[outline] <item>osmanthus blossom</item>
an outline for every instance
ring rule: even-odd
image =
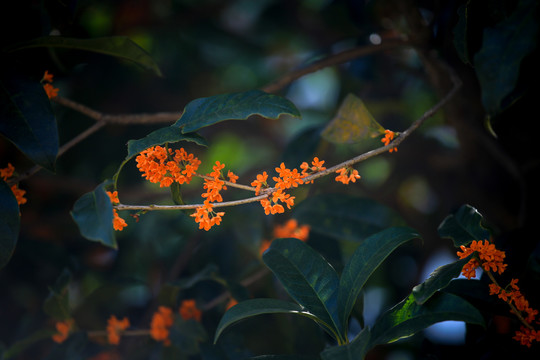
[[[17,184],[13,184],[10,188],[16,199],[18,204],[20,205],[24,204],[28,201],[27,200],[24,196],[26,193],[26,191],[19,188]],[[0,177],[6,182],[8,182],[11,177],[13,177],[15,170],[14,166],[10,163],[9,162],[6,168],[4,168],[0,169]]]
[[[122,332],[127,329],[130,325],[129,318],[125,317],[121,320],[117,319],[113,314],[108,320],[107,327],[106,327],[108,342],[113,345],[118,345],[120,341],[120,337]]]
[[[518,279],[512,279],[508,285],[504,288],[497,284],[491,272],[501,274],[506,270],[507,266],[504,262],[506,255],[504,251],[496,249],[495,245],[486,240],[474,240],[468,247],[462,245],[457,253],[459,258],[464,259],[473,253],[473,258],[466,264],[462,267],[462,274],[469,279],[476,276],[476,268],[481,267],[487,272],[492,282],[489,286],[489,291],[490,295],[497,295],[499,299],[505,301],[511,308],[513,313],[528,326],[522,325],[513,338],[521,344],[530,347],[533,341],[540,341],[540,331],[535,330],[531,325],[537,323],[536,318],[539,312],[535,309],[531,308],[528,301],[522,294],[518,285]]]

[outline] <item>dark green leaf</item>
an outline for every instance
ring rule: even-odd
[[[339,279],[337,274],[330,264],[318,253],[305,243],[295,238],[275,239],[269,248],[263,255],[263,261],[272,271],[280,281],[291,297],[307,310],[326,324],[326,330],[339,341],[341,325],[338,313],[338,306],[337,302]]]
[[[404,224],[400,218],[393,210],[370,199],[362,198],[339,194],[322,194],[310,197],[295,206],[294,216],[300,223],[310,225],[312,231],[321,233],[332,238],[341,240],[360,241],[371,235],[391,226],[399,226]]]
[[[198,134],[194,133],[183,134],[177,127],[169,126],[154,131],[143,138],[138,140],[129,140],[127,145],[128,147],[128,155],[124,161],[128,160],[147,148],[168,143],[176,143],[182,141],[190,141],[202,146],[207,146],[206,140]]]
[[[19,206],[15,197],[12,191],[8,185],[4,180],[0,179],[0,269],[4,267],[9,261],[15,249],[19,234],[20,227]]]
[[[113,208],[109,197],[104,188],[110,182],[104,182],[97,187],[94,191],[85,194],[76,201],[71,212],[72,217],[79,227],[81,234],[86,238],[93,241],[98,241],[105,245],[116,249],[117,245],[112,224],[113,218]]]
[[[453,279],[459,276],[464,265],[471,259],[472,255],[465,258],[454,262],[450,264],[444,265],[439,267],[432,272],[427,280],[420,284],[415,286],[412,291],[416,302],[421,305],[427,301],[430,297],[438,291],[446,287],[451,281]]]
[[[383,344],[392,342],[402,338],[408,337],[436,323],[449,320],[458,321],[462,321],[473,324],[478,324],[484,326],[484,319],[478,310],[465,300],[457,296],[446,293],[438,293],[430,298],[427,302],[422,305],[417,304],[412,294],[394,307],[382,315],[373,326],[371,333],[372,334],[370,348],[379,344]]]
[[[163,76],[159,67],[148,53],[129,38],[124,36],[116,36],[87,39],[70,38],[58,36],[39,37],[38,38],[11,46],[5,50],[9,52],[17,51],[25,49],[42,47],[51,48],[61,48],[86,51],[113,56],[121,59],[130,61],[148,70],[152,71],[159,76]]]
[[[467,37],[468,29],[468,12],[469,0],[467,3],[463,4],[459,7],[457,11],[458,15],[458,21],[453,31],[453,40],[457,53],[459,57],[464,63],[472,65],[470,61],[468,49],[468,41]]]
[[[68,286],[71,279],[71,275],[70,270],[64,269],[53,286],[49,289],[50,291],[48,296],[44,302],[43,307],[44,312],[50,317],[56,320],[61,321],[65,320],[71,317],[69,307],[69,299]]]
[[[536,40],[538,32],[538,23],[536,19],[536,13],[538,1],[534,0],[520,0],[517,7],[511,15],[492,28],[488,28],[484,30],[482,47],[474,57],[474,63],[482,92],[482,101],[485,109],[490,116],[498,115],[503,109],[501,103],[514,89],[519,76],[521,62],[536,46]]]
[[[49,100],[40,83],[12,73],[8,74],[1,70],[0,79],[0,119],[0,133],[10,141],[32,161],[49,170],[54,171],[59,144],[56,122]]]
[[[280,300],[270,299],[253,299],[240,302],[228,310],[221,319],[217,327],[214,339],[215,344],[224,330],[235,323],[257,315],[281,313],[284,314],[297,314],[308,317],[316,321],[317,321],[315,315],[310,313],[297,304],[295,303]]]
[[[304,130],[295,136],[288,144],[282,156],[282,160],[288,168],[298,167],[302,162],[311,160],[320,142],[321,138],[320,136],[321,130],[321,126],[316,126]]]
[[[458,247],[462,245],[466,245],[475,240],[483,240],[491,238],[488,230],[482,226],[482,215],[473,207],[469,205],[464,205],[454,214],[450,215],[442,221],[438,229],[439,235],[443,238],[448,238],[453,240],[454,246]]]
[[[363,328],[362,330],[355,338],[351,343],[340,346],[329,347],[322,352],[320,357],[324,360],[362,360],[370,349],[369,346],[370,338],[371,332],[370,334],[369,328]]]
[[[346,333],[348,326],[348,319],[356,301],[364,285],[371,275],[390,254],[398,247],[408,241],[420,237],[418,233],[411,228],[403,227],[395,227],[386,229],[367,238],[359,245],[346,265],[341,276],[340,281],[338,297],[338,301],[340,313],[340,320],[343,325],[342,332]]]
[[[228,120],[245,120],[254,115],[258,115],[265,118],[272,119],[276,119],[285,114],[299,118],[300,114],[292,102],[280,96],[269,94],[259,90],[253,90],[245,92],[217,95],[210,97],[196,99],[187,104],[181,117],[172,127],[182,128],[182,133],[187,133],[196,131],[201,128],[212,125],[216,123]]]

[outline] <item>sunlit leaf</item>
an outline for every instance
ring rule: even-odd
[[[87,39],[70,38],[59,36],[48,36],[34,39],[13,45],[5,49],[8,52],[20,51],[25,49],[42,47],[53,48],[61,48],[87,51],[111,56],[132,62],[144,68],[153,72],[158,76],[162,76],[161,71],[150,55],[142,48],[129,38],[124,36],[116,36]]]
[[[224,314],[219,323],[215,332],[214,343],[216,343],[223,331],[230,326],[240,321],[254,316],[266,314],[275,314],[279,313],[286,314],[298,314],[316,320],[316,316],[307,311],[298,304],[286,301],[273,299],[253,299],[240,302],[231,308]]]
[[[338,275],[329,263],[318,253],[305,243],[295,238],[275,239],[269,248],[263,255],[263,261],[272,271],[292,298],[326,324],[325,330],[335,337],[340,335],[341,324],[339,319],[337,298],[339,281]]]
[[[4,267],[9,261],[15,249],[19,234],[20,227],[19,206],[15,197],[12,191],[8,185],[4,180],[0,179],[0,269]]]
[[[59,148],[56,121],[48,98],[40,83],[18,75],[11,72],[7,73],[5,69],[0,72],[0,125],[0,133],[10,141],[33,162],[49,170],[54,171],[57,153]]]
[[[443,238],[448,238],[453,240],[454,246],[458,247],[462,245],[466,245],[475,240],[483,240],[491,238],[488,230],[482,226],[482,215],[473,207],[469,205],[464,205],[454,214],[450,215],[443,220],[438,229],[439,235]]]
[[[412,291],[416,302],[420,305],[424,303],[434,294],[438,291],[446,287],[451,281],[453,279],[459,276],[464,265],[471,259],[472,255],[468,257],[439,267],[432,272],[427,280],[420,284],[415,286]]]
[[[254,115],[270,119],[277,119],[282,115],[288,115],[299,118],[301,116],[299,112],[292,102],[280,96],[269,94],[259,90],[251,90],[251,91],[219,95],[196,99],[187,104],[181,117],[172,127],[182,128],[182,133],[187,133],[196,131],[203,127],[209,126],[227,120],[245,120]]]
[[[474,64],[482,92],[482,102],[486,111],[491,117],[504,110],[503,101],[514,89],[519,76],[521,62],[537,45],[538,25],[536,16],[538,1],[534,0],[520,0],[516,8],[511,15],[493,27],[488,27],[484,30],[482,47],[474,57]]]
[[[371,334],[369,328],[365,327],[355,338],[352,342],[341,346],[337,346],[327,347],[321,354],[321,358],[324,360],[362,360],[370,349],[370,342]]]
[[[311,196],[294,207],[294,216],[300,223],[310,225],[312,231],[320,233],[332,238],[341,240],[360,241],[371,235],[391,226],[399,226],[405,224],[398,214],[389,208],[368,198],[363,198],[340,194],[322,194]]]
[[[370,348],[376,345],[388,343],[410,336],[438,322],[453,320],[454,321],[463,321],[472,324],[476,324],[484,326],[484,319],[478,310],[465,300],[457,296],[446,293],[438,293],[432,297],[422,305],[417,304],[412,293],[407,298],[385,313],[378,319],[372,328],[371,333],[372,334]]]
[[[349,317],[356,301],[364,285],[371,275],[394,250],[401,245],[413,239],[420,237],[418,233],[410,228],[400,227],[398,228],[388,228],[367,238],[359,245],[346,265],[340,279],[338,298],[340,317],[343,327],[342,331],[346,332]]]
[[[103,182],[93,191],[85,194],[76,201],[71,212],[72,217],[79,227],[82,236],[90,240],[100,242],[105,245],[116,249],[117,245],[112,224],[113,218],[113,209],[110,199],[105,190],[105,186],[110,182]]]
[[[354,143],[369,138],[373,138],[385,133],[385,129],[374,119],[361,99],[352,94],[348,94],[342,103],[336,115],[322,132],[322,137],[331,142],[340,144],[345,143]]]

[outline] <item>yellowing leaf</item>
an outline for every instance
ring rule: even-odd
[[[369,137],[373,138],[384,134],[385,129],[377,122],[369,112],[362,100],[352,94],[348,94],[342,103],[336,115],[322,132],[322,136],[327,140],[334,143],[353,143],[358,142]]]

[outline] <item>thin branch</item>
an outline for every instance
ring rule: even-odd
[[[329,56],[290,73],[273,82],[260,89],[269,93],[274,93],[284,88],[294,81],[303,76],[334,65],[342,64],[357,58],[383,51],[411,45],[410,42],[403,40],[393,40],[377,45],[371,45],[359,47],[348,50]]]
[[[427,120],[431,117],[446,104],[447,104],[459,89],[462,83],[453,70],[447,66],[447,70],[451,79],[453,86],[449,92],[436,104],[415,121],[393,141],[387,145],[367,152],[324,170],[303,178],[304,183],[323,177],[345,167],[351,166],[383,153],[399,145]],[[204,205],[203,204],[183,205],[129,205],[119,204],[114,207],[118,210],[144,210],[148,211],[157,210],[178,210],[195,209]],[[267,197],[277,189],[273,188],[267,188],[262,195],[257,196],[235,201],[214,203],[214,207],[223,207],[240,205],[259,201]],[[249,188],[246,190],[253,190]]]
[[[257,188],[249,186],[236,183],[233,183],[229,181],[223,180],[221,180],[224,184],[228,186],[237,188],[249,191],[251,191],[255,192]],[[214,180],[214,178],[206,175],[198,174],[196,174],[194,175],[204,179],[210,180]]]

